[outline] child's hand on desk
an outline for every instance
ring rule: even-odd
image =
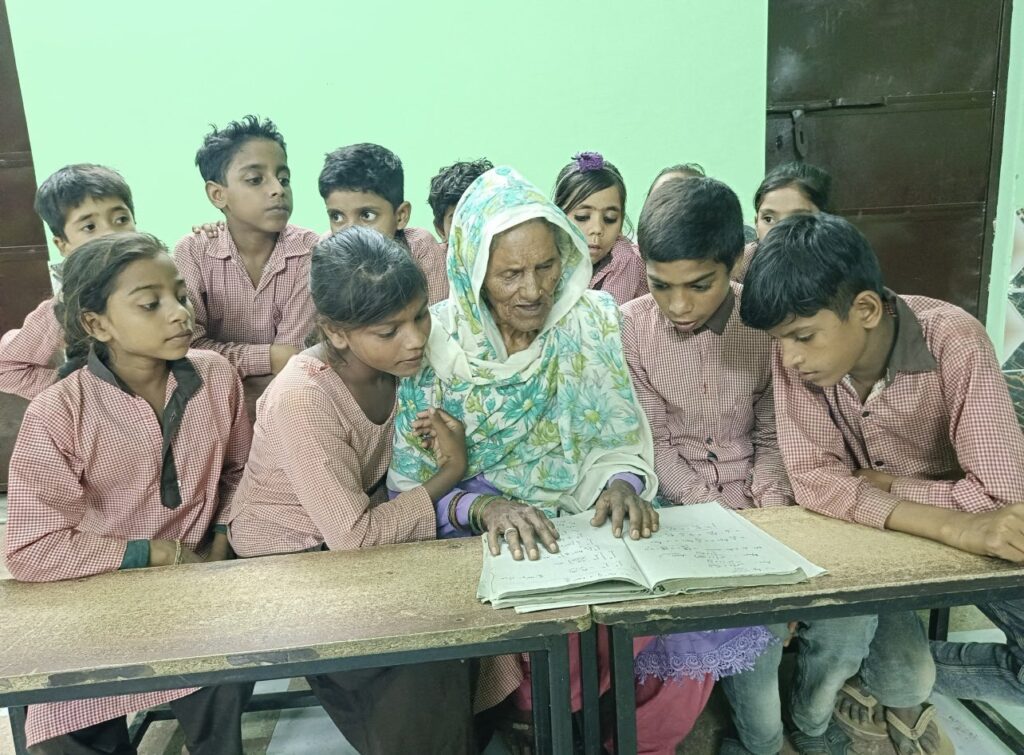
[[[432,408],[418,414],[412,425],[414,432],[421,438],[424,448],[432,451],[439,467],[451,467],[459,470],[458,477],[465,472],[467,465],[467,455],[465,443],[465,429],[462,423],[443,410]]]
[[[150,540],[150,555],[149,566],[162,566],[175,565],[176,558],[178,563],[203,563],[205,560],[190,549],[182,545],[179,552],[179,545],[173,540]]]
[[[950,519],[943,526],[944,542],[967,552],[999,558],[1017,563],[1024,563],[1024,504],[1017,503],[996,511],[973,514],[955,511],[946,512]]]
[[[214,534],[210,549],[206,556],[205,560],[208,562],[226,560],[233,558],[234,554],[230,545],[227,534],[218,532]]]
[[[192,232],[196,234],[201,234],[210,239],[216,239],[224,229],[225,225],[223,221],[219,221],[212,223],[204,223],[200,225],[192,227]]]

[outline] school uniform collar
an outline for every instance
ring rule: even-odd
[[[659,314],[662,319],[665,328],[671,332],[681,335],[698,335],[707,329],[720,336],[724,333],[735,306],[735,294],[730,286],[725,298],[716,310],[701,327],[689,334],[680,334],[671,321],[659,308]]]
[[[162,457],[160,490],[161,504],[168,509],[176,509],[182,502],[178,475],[171,447],[179,429],[188,402],[199,390],[203,384],[202,379],[186,356],[177,360],[169,361],[168,365],[176,382],[176,387],[164,408],[161,426],[162,436]],[[87,370],[100,380],[132,396],[136,395],[107,365],[94,350],[90,349],[87,362]]]
[[[210,240],[211,242],[205,250],[205,255],[218,259],[228,259],[234,255],[239,256],[234,240],[225,224],[222,230],[215,239]],[[291,235],[292,225],[287,225],[280,233],[268,261],[278,255],[279,248],[283,250],[281,255],[283,259],[304,255],[309,251],[301,245],[291,245],[285,244],[286,238]]]
[[[931,372],[938,370],[937,362],[927,345],[919,319],[902,298],[886,287],[884,291],[884,300],[886,307],[895,318],[896,333],[886,368],[885,383],[888,387],[899,372],[908,373]]]

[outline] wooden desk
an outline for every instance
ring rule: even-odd
[[[912,536],[860,526],[817,515],[797,506],[742,512],[751,521],[830,573],[798,585],[748,588],[593,606],[593,622],[611,627],[613,682],[615,692],[618,752],[633,752],[636,748],[635,705],[633,674],[632,638],[638,636],[879,613],[890,611],[972,604],[1024,595],[1024,568],[1000,560],[976,556]]]
[[[588,607],[521,615],[480,604],[475,597],[481,566],[481,546],[476,537],[342,552],[314,553],[112,573],[81,580],[39,584],[0,581],[0,627],[5,648],[0,657],[0,707],[172,688],[269,679],[371,667],[521,652],[532,653],[536,744],[542,752],[571,752],[572,726],[569,699],[568,634],[590,628]]]

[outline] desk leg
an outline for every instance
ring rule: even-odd
[[[556,754],[573,753],[573,725],[570,683],[569,646],[568,636],[564,635],[553,639],[548,656],[549,664],[550,704],[551,708],[550,717],[552,732],[552,744]]]
[[[535,751],[540,755],[547,755],[553,752],[551,710],[551,695],[550,644],[548,650],[534,651],[530,654],[532,712]]]
[[[28,753],[26,736],[25,731],[27,707],[10,707],[8,711],[13,738],[15,755],[27,755]]]
[[[617,625],[610,627],[612,688],[614,693],[616,753],[636,753],[637,747],[635,680],[632,634],[627,627]]]
[[[600,696],[597,645],[597,629],[596,625],[580,635],[580,640],[582,695],[582,711],[584,747],[584,755],[600,755],[602,751],[599,705]]]

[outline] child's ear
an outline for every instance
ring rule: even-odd
[[[401,230],[405,228],[409,221],[411,213],[411,205],[407,200],[397,207],[395,212],[396,222],[396,230]]]
[[[879,295],[873,291],[862,291],[855,298],[851,308],[851,315],[855,316],[860,325],[866,329],[874,329],[881,322],[885,309],[884,303]]]
[[[209,201],[218,209],[223,210],[226,206],[226,187],[221,184],[211,180],[206,182],[205,188]]]
[[[66,258],[69,255],[71,250],[69,241],[65,238],[55,235],[52,239],[54,244],[57,248],[62,258]]]
[[[112,337],[107,320],[104,316],[94,312],[84,312],[81,317],[81,323],[86,332],[95,340],[104,343],[111,341]]]
[[[344,330],[328,323],[321,322],[320,328],[323,335],[337,351],[342,351],[348,348],[349,344],[348,338]]]

